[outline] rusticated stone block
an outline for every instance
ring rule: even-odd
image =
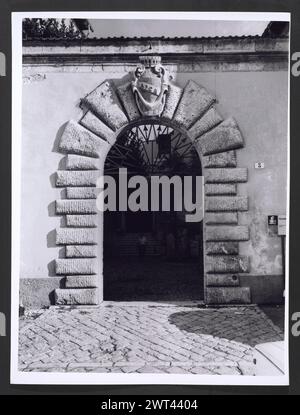
[[[237,191],[237,188],[235,184],[206,184],[205,187],[205,194],[208,195],[236,195]]]
[[[165,106],[162,115],[162,117],[169,119],[172,119],[173,117],[179,101],[182,95],[183,89],[175,85],[171,84],[170,86],[169,84],[169,89],[166,98]]]
[[[66,225],[70,227],[97,227],[97,216],[95,215],[90,214],[88,215],[66,215]]]
[[[69,258],[95,258],[97,255],[97,246],[95,245],[67,245],[66,248],[66,257]]]
[[[57,187],[74,186],[96,186],[97,180],[100,176],[99,171],[95,170],[72,171],[66,170],[60,170],[62,171],[57,171],[57,175],[56,184]]]
[[[205,182],[208,183],[237,183],[246,182],[248,177],[248,173],[247,168],[207,168],[204,170],[205,176]]]
[[[98,195],[99,191],[99,189],[94,187],[67,187],[66,190],[66,195],[67,199],[96,199]]]
[[[99,167],[99,161],[98,159],[89,157],[70,154],[66,156],[66,166],[67,170],[97,170]]]
[[[56,244],[96,244],[97,240],[96,229],[94,228],[62,228],[56,230]]]
[[[105,81],[83,99],[83,103],[89,107],[93,112],[95,114],[110,128],[115,131],[128,123],[128,120],[121,106],[113,85],[109,82]]]
[[[245,256],[229,256],[210,256],[206,257],[205,266],[206,264],[206,272],[215,274],[222,273],[245,273],[249,272],[249,258]]]
[[[206,294],[206,300],[207,304],[251,304],[251,295],[249,287],[207,287]]]
[[[212,107],[190,128],[189,133],[190,138],[193,140],[197,139],[199,137],[219,124],[223,121],[223,119],[218,113],[214,107]]]
[[[96,199],[90,200],[70,200],[64,199],[62,200],[57,200],[56,203],[56,213],[59,214],[84,214],[97,213]]]
[[[68,288],[94,288],[98,287],[98,283],[99,277],[96,275],[73,275],[69,276],[66,276],[65,283],[65,287]]]
[[[238,242],[206,242],[206,248],[205,246],[206,254],[209,255],[214,255],[218,254],[227,255],[237,255],[239,251],[239,249]]]
[[[189,81],[184,89],[182,96],[174,116],[173,121],[179,125],[184,127],[188,129],[196,120],[202,116],[211,105],[215,102],[215,98],[207,92],[207,90],[193,81]]]
[[[204,156],[203,159],[203,166],[206,167],[236,167],[237,165],[236,153],[234,149],[229,151],[215,154],[212,154],[208,156]]]
[[[244,225],[236,226],[229,226],[223,225],[215,226],[209,225],[211,226],[206,226],[206,232],[205,230],[206,241],[244,241],[249,240],[249,230],[248,226]]]
[[[80,121],[81,126],[82,125],[92,132],[96,135],[104,139],[109,143],[113,145],[115,141],[115,134],[113,130],[112,130],[90,111],[87,111]]]
[[[239,286],[240,281],[238,275],[232,274],[208,274],[206,277],[206,286],[208,287],[213,286],[218,287]]]
[[[140,117],[140,113],[138,108],[136,104],[135,98],[132,89],[131,81],[122,85],[117,88],[117,93],[122,104],[126,111],[128,117],[130,121],[136,120],[136,119]]]
[[[229,118],[220,124],[210,131],[206,133],[196,140],[194,144],[198,152],[205,156],[211,154],[223,152],[240,148],[244,145],[242,136],[240,132],[236,123],[233,118]]]
[[[205,209],[208,213],[209,211],[213,212],[220,211],[218,212],[227,211],[248,211],[248,198],[245,196],[208,196],[205,201]]]
[[[87,288],[79,289],[73,288],[75,289],[69,288],[71,289],[55,289],[55,304],[58,305],[97,305],[99,301],[98,297],[98,293],[96,288]]]
[[[206,214],[205,212],[204,220],[206,224],[237,224],[238,222],[238,216],[236,212],[229,212],[213,213],[207,212]]]
[[[97,264],[97,260],[93,258],[83,259],[85,258],[74,258],[70,259],[55,259],[56,265],[56,274],[60,275],[77,274],[89,275],[92,274],[97,274],[98,265]]]
[[[101,154],[107,152],[110,145],[105,141],[94,134],[76,122],[70,120],[66,126],[59,143],[59,149],[60,151],[88,156],[97,157]]]

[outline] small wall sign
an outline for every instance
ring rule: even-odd
[[[282,236],[286,235],[286,216],[284,215],[279,215],[278,218],[278,235]]]
[[[264,162],[256,162],[255,165],[255,169],[264,169],[265,165],[264,167]]]
[[[268,223],[269,227],[271,225],[278,225],[278,216],[276,215],[269,215],[268,218]]]

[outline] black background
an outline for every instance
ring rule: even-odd
[[[128,2],[113,0],[106,1],[88,0],[0,0],[0,51],[6,54],[7,62],[7,77],[0,77],[0,173],[1,183],[0,216],[0,312],[5,313],[7,320],[7,337],[0,337],[0,395],[77,394],[113,395],[132,394],[188,395],[237,394],[293,394],[300,395],[300,337],[294,337],[290,334],[290,387],[222,386],[179,386],[145,385],[83,386],[74,386],[10,385],[9,375],[10,361],[10,298],[11,294],[10,285],[10,254],[11,238],[10,234],[11,218],[11,76],[11,12],[22,11],[158,11],[222,11],[263,12],[291,12],[291,57],[294,52],[300,51],[300,0],[194,0],[176,1],[154,0],[132,1]],[[300,311],[300,279],[297,259],[300,229],[299,216],[300,187],[298,183],[300,147],[300,119],[299,115],[300,93],[300,77],[291,76],[290,95],[291,104],[290,121],[291,184],[290,209],[290,322],[292,313]]]

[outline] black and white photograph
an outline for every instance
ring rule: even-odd
[[[12,14],[12,141],[13,161],[11,382],[18,384],[162,384],[289,385],[287,315],[289,292],[288,276],[289,182],[289,67],[290,13],[102,12],[19,12]]]

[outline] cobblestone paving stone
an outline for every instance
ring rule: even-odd
[[[19,342],[19,369],[23,371],[64,372],[133,373],[156,373],[253,375],[253,346],[260,343],[282,340],[284,335],[257,306],[227,307],[214,309],[192,306],[137,303],[131,305],[119,303],[108,304],[95,308],[51,308],[41,314],[35,319],[21,319]]]

